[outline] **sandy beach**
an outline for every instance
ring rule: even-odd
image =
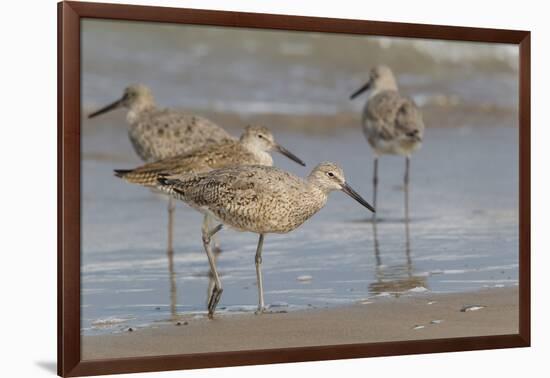
[[[172,324],[140,329],[124,333],[82,337],[82,359],[97,359],[241,350],[390,341],[509,334],[518,333],[518,288],[494,288],[471,293],[443,294],[422,294],[409,297],[375,298],[368,303],[338,308],[307,310],[284,313],[269,313],[259,316],[253,314],[225,315],[209,320],[205,317],[181,317],[180,325]],[[472,310],[464,311],[465,306],[473,306]]]

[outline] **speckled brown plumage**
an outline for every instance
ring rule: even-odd
[[[204,118],[187,114],[173,110],[167,110],[150,109],[141,112],[131,119],[128,134],[136,153],[145,161],[154,161],[171,157],[190,152],[198,148],[219,143],[234,141],[234,138],[217,125]]]
[[[408,155],[413,152],[420,146],[424,128],[420,112],[412,100],[402,96],[397,91],[384,91],[371,98],[366,104],[363,116],[363,130],[370,145],[380,154],[391,154]]]
[[[250,126],[245,129],[239,141],[231,141],[198,149],[192,152],[146,164],[133,170],[117,170],[116,175],[131,183],[147,186],[156,186],[159,174],[166,173],[173,175],[179,175],[185,173],[203,172],[220,168],[243,165],[264,165],[271,166],[273,161],[269,152],[277,146],[272,134],[267,128],[258,126]]]
[[[261,270],[264,235],[268,233],[287,233],[299,227],[321,209],[325,205],[330,191],[342,190],[370,210],[375,211],[367,202],[346,183],[342,169],[333,163],[322,163],[315,168],[305,180],[278,168],[265,166],[243,166],[218,169],[203,173],[188,173],[175,178],[164,174],[159,179],[159,188],[195,208],[218,219],[224,224],[241,231],[258,232],[259,238],[255,259],[259,300],[257,314],[264,311],[263,283]],[[214,283],[208,302],[209,317],[213,317],[223,289],[210,246],[210,236],[222,229],[220,224],[203,236],[203,243],[209,262]]]
[[[397,84],[391,70],[385,66],[377,66],[371,70],[368,88],[372,90],[364,108],[362,120],[363,131],[370,145],[378,155],[387,154],[403,155],[408,156],[421,146],[424,130],[424,125],[421,112],[411,98],[401,95],[398,91]]]
[[[249,231],[262,234],[269,233],[286,233],[296,229],[325,205],[330,191],[339,189],[337,181],[330,180],[325,174],[330,171],[343,183],[343,171],[333,163],[323,163],[315,168],[307,178],[303,179],[275,167],[255,166],[248,166],[220,169],[201,174],[191,174],[173,179],[169,177],[160,180],[162,189],[177,198],[202,211],[211,213],[223,223],[242,231]]]
[[[205,118],[171,109],[161,109],[157,108],[152,94],[149,88],[141,84],[126,87],[123,97],[113,103],[89,115],[90,119],[108,111],[123,107],[128,108],[127,121],[130,125],[128,132],[130,140],[137,154],[143,161],[150,162],[186,153],[203,146],[225,142],[234,141],[233,137],[220,127]]]

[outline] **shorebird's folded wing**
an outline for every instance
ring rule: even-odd
[[[141,113],[139,117],[132,120],[129,135],[131,141],[139,156],[146,161],[156,160],[194,151],[207,145],[226,142],[235,141],[233,137],[220,127],[207,119],[177,111],[168,109],[164,110],[155,110]]]
[[[395,120],[398,109],[402,102],[401,97],[397,91],[384,91],[372,97],[368,102],[363,115],[363,120],[366,126],[380,138],[388,140],[394,138],[395,126]]]
[[[411,98],[403,98],[403,100],[397,111],[395,121],[395,125],[396,131],[403,133],[409,136],[413,136],[416,135],[421,136],[424,128],[424,125],[421,113],[419,109]]]
[[[371,130],[376,131],[379,137],[386,140],[394,139],[399,133],[407,133],[423,127],[421,114],[418,108],[412,99],[402,96],[396,91],[384,91],[371,98],[367,104],[363,117],[366,124]]]
[[[160,173],[168,174],[174,176],[190,173],[206,172],[216,168],[224,163],[224,155],[231,152],[234,142],[224,143],[207,146],[189,153],[163,159],[155,162],[149,163],[131,170],[115,170],[115,175],[131,183],[147,186],[156,186],[158,177]]]

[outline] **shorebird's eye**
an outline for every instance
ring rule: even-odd
[[[334,177],[334,174],[331,172],[327,172],[327,175],[330,177]]]
[[[263,138],[263,135],[259,134],[258,133],[258,138]]]

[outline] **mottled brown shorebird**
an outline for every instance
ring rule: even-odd
[[[275,151],[280,153],[299,164],[305,166],[304,162],[292,153],[277,143],[271,131],[265,127],[259,126],[247,126],[238,141],[229,141],[214,145],[207,146],[188,153],[156,161],[131,170],[115,170],[115,175],[128,182],[150,187],[158,187],[158,178],[167,174],[174,176],[191,173],[206,172],[215,169],[245,165],[260,165],[271,166],[273,162],[270,152]],[[205,214],[202,230],[203,236],[208,232],[209,226],[208,214]]]
[[[200,148],[190,152],[146,164],[137,168],[129,170],[115,170],[116,176],[122,178],[128,182],[146,186],[157,187],[159,174],[177,175],[187,173],[196,173],[209,171],[215,169],[244,165],[263,165],[270,166],[274,164],[270,152],[275,151],[280,153],[299,164],[305,166],[303,161],[276,142],[272,133],[268,128],[260,126],[247,126],[243,132],[239,140],[225,142]]]
[[[203,236],[203,242],[215,283],[208,302],[209,317],[213,317],[217,305],[221,297],[222,287],[210,245],[210,238],[220,230],[223,224],[240,231],[247,231],[259,234],[259,239],[255,257],[259,301],[257,314],[264,311],[264,301],[261,265],[264,235],[268,233],[287,233],[297,228],[322,208],[326,203],[329,193],[335,190],[342,190],[374,213],[374,208],[347,184],[342,169],[334,163],[322,163],[315,168],[307,178],[303,179],[275,167],[259,166],[244,166],[219,169],[204,173],[184,175],[176,178],[168,176],[159,178],[160,188],[178,199],[203,212],[209,213],[222,223]]]
[[[351,100],[368,90],[368,99],[363,112],[362,120],[363,130],[368,142],[374,151],[373,196],[373,205],[377,206],[378,164],[378,156],[386,154],[405,156],[404,190],[405,194],[405,215],[408,220],[408,195],[410,160],[411,154],[421,146],[424,132],[424,125],[421,112],[412,99],[401,95],[398,90],[397,82],[390,68],[386,66],[377,66],[371,69],[368,82],[350,96]]]
[[[128,86],[125,90],[122,97],[110,104],[90,114],[87,118],[91,118],[119,108],[129,109],[126,118],[130,126],[128,132],[129,138],[138,156],[145,162],[151,162],[189,152],[195,149],[206,145],[232,141],[235,139],[223,129],[207,119],[172,109],[162,109],[157,107],[153,96],[149,88],[141,84]],[[168,252],[173,253],[173,229],[175,204],[170,197],[168,205]]]

